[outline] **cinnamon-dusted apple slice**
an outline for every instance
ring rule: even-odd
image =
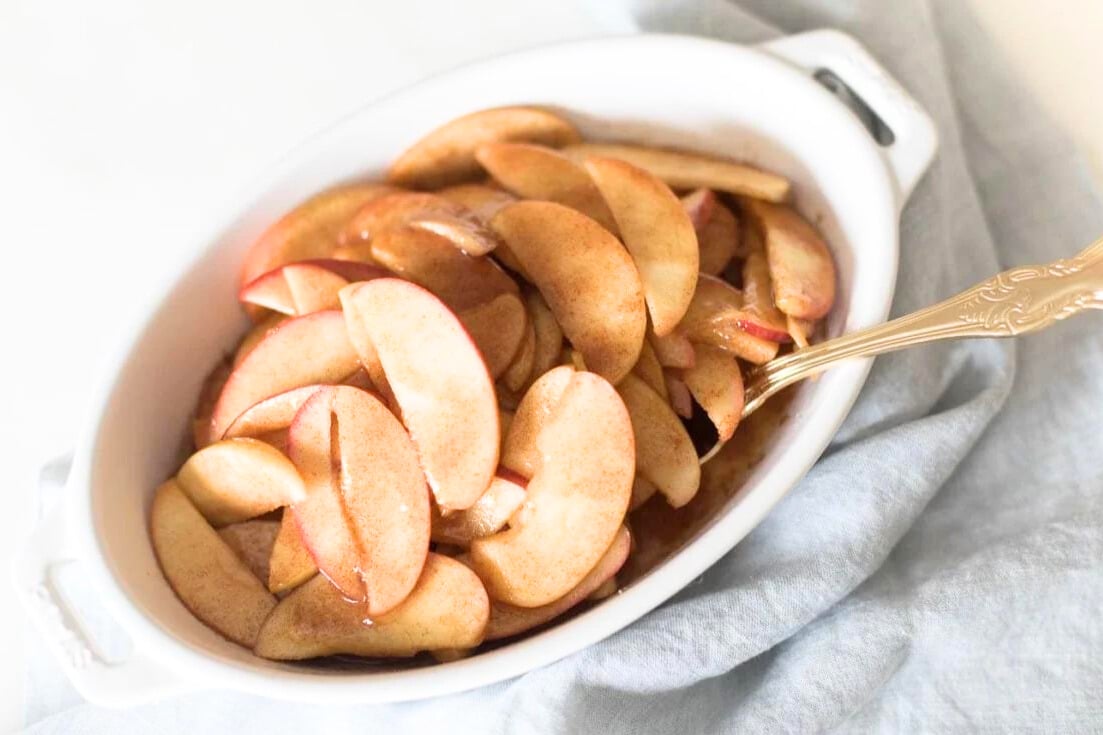
[[[289,320],[287,315],[276,313],[269,313],[256,322],[245,335],[239,343],[235,351],[232,361],[232,367],[236,369],[248,354],[265,338],[275,331],[282,322]]]
[[[470,561],[493,599],[522,607],[539,607],[560,598],[580,583],[609,548],[624,519],[630,496],[636,460],[628,413],[612,385],[593,373],[574,373],[551,418],[537,438],[540,455],[537,471],[528,485],[525,505],[511,520],[509,529],[471,542]]]
[[[336,187],[318,194],[293,209],[265,232],[247,253],[241,275],[241,285],[247,284],[263,274],[287,263],[317,258],[328,258],[337,246],[339,235],[349,219],[367,202],[395,191],[393,187],[378,184],[358,183]]]
[[[629,509],[630,511],[634,511],[645,503],[658,492],[657,486],[649,480],[638,474],[634,479]]]
[[[693,398],[689,389],[683,379],[674,375],[669,371],[664,371],[664,378],[668,403],[678,416],[685,419],[691,418],[693,413]]]
[[[469,183],[450,186],[435,192],[439,196],[462,206],[472,213],[477,219],[485,224],[503,207],[518,200],[515,196],[497,186],[478,183]]]
[[[302,540],[302,535],[293,512],[285,510],[281,519],[278,533],[272,546],[268,566],[269,570],[267,578],[268,589],[275,594],[283,594],[300,585],[318,573],[318,569],[312,556]]]
[[[392,165],[387,175],[389,183],[416,188],[437,188],[462,181],[477,174],[480,168],[475,159],[475,151],[484,144],[499,141],[525,141],[557,147],[577,141],[581,138],[573,125],[550,111],[533,107],[516,106],[482,110],[453,120],[434,130],[404,152]]]
[[[456,511],[443,518],[438,512],[433,512],[431,536],[433,541],[467,547],[475,538],[488,536],[501,530],[525,500],[526,479],[505,468],[500,468],[488,488],[474,505],[462,511]]]
[[[548,304],[568,339],[582,355],[588,368],[615,383],[632,369],[639,355],[646,327],[646,314],[639,274],[631,258],[619,241],[597,222],[567,207],[550,202],[522,201],[505,207],[492,219],[491,226],[508,245]]]
[[[337,654],[347,654],[368,657],[408,657],[424,651],[446,648],[470,648],[482,642],[489,614],[489,603],[485,589],[475,574],[459,561],[430,552],[415,587],[402,603],[386,615],[376,616],[363,604],[351,604],[322,576],[315,577],[295,590],[278,604],[261,629],[254,650],[257,655],[275,660],[299,660]]]
[[[526,478],[532,478],[538,469],[541,457],[537,439],[550,421],[575,372],[571,366],[561,366],[552,369],[535,381],[525,394],[513,416],[503,443],[501,462],[503,466]]]
[[[630,536],[627,528],[622,526],[609,547],[596,564],[574,588],[561,598],[540,607],[519,607],[496,601],[491,604],[490,617],[486,631],[486,641],[495,640],[519,634],[552,620],[588,598],[608,581],[613,579],[626,560],[631,546]]]
[[[623,241],[639,271],[645,298],[655,333],[661,336],[670,333],[682,318],[693,295],[699,269],[698,245],[693,225],[677,197],[665,183],[641,168],[614,158],[591,157],[585,160],[585,168],[593,179],[613,214]]]
[[[459,204],[431,193],[397,191],[368,202],[349,219],[340,236],[340,241],[345,250],[370,260],[370,251],[367,247],[373,239],[386,229],[404,224],[420,216],[439,214],[462,216],[468,211]]]
[[[528,321],[525,306],[517,294],[506,292],[489,301],[456,314],[481,352],[492,378],[497,378],[509,367],[523,345],[528,327]]]
[[[743,297],[740,291],[718,278],[701,274],[689,309],[677,330],[694,343],[712,345],[756,364],[762,364],[776,357],[779,344],[747,333],[740,324],[745,321]]]
[[[205,518],[214,526],[223,526],[256,517],[303,499],[305,492],[302,479],[293,464],[279,451],[267,443],[252,438],[238,438],[216,442],[193,454],[179,470],[176,480],[180,488]]]
[[[270,433],[285,430],[290,426],[297,412],[313,393],[326,386],[319,384],[315,384],[293,389],[270,397],[252,406],[240,415],[234,421],[227,429],[222,438],[250,437],[261,438]],[[373,384],[364,370],[358,370],[340,383],[365,390],[373,390]]]
[[[600,191],[585,169],[573,160],[550,148],[534,144],[501,142],[484,145],[475,154],[482,167],[502,186],[522,199],[552,201],[574,209],[592,218],[614,234],[618,232],[615,219]]]
[[[380,279],[348,287],[341,295],[350,330],[364,330],[364,340],[372,344],[384,371],[437,502],[443,510],[461,510],[471,506],[487,488],[498,464],[499,434],[497,400],[487,366],[461,323],[439,299],[417,285],[396,279]]]
[[[205,379],[202,385],[192,421],[192,436],[196,449],[201,449],[209,444],[212,440],[210,433],[211,423],[210,421],[214,406],[232,370],[231,362],[223,358],[212,370]]]
[[[409,225],[432,232],[451,242],[458,249],[469,256],[483,256],[495,250],[501,244],[496,235],[472,214],[459,215],[443,213],[427,213],[410,219]]]
[[[692,367],[695,361],[695,355],[693,343],[685,335],[676,331],[660,337],[649,331],[647,340],[654,350],[656,358],[662,367],[668,368],[681,369]]]
[[[628,410],[635,439],[638,473],[656,485],[672,507],[681,507],[692,499],[700,486],[700,467],[694,446],[684,426],[669,404],[641,380],[630,374],[618,385],[617,390]]]
[[[543,297],[534,289],[526,289],[524,295],[527,312],[534,331],[534,352],[531,378],[538,378],[557,365],[563,344],[563,332]]]
[[[485,257],[472,257],[461,252],[449,241],[434,233],[407,224],[386,229],[374,238],[371,244],[373,257],[390,271],[429,290],[455,311],[462,311],[485,303],[504,293],[519,294],[519,289],[515,281],[492,260]]]
[[[718,203],[716,195],[711,189],[699,188],[681,197],[680,201],[695,230],[699,232],[711,219],[715,207]]]
[[[773,201],[784,201],[788,196],[791,184],[783,177],[748,166],[720,159],[679,151],[639,146],[596,143],[581,143],[567,146],[565,152],[579,161],[592,155],[619,159],[649,171],[672,187],[679,189],[694,189],[702,187]]]
[[[711,275],[720,275],[740,250],[741,233],[738,219],[732,211],[720,201],[716,201],[712,207],[708,219],[696,228],[699,251],[700,272]]]
[[[522,341],[515,356],[502,375],[502,382],[507,390],[516,393],[521,392],[532,376],[535,359],[536,338],[534,325],[530,321],[526,320]]]
[[[280,522],[276,520],[254,519],[228,525],[218,530],[218,534],[259,580],[267,580],[269,576],[269,563],[272,550],[280,528]]]
[[[761,252],[750,252],[743,265],[743,312],[739,325],[750,334],[779,343],[786,343],[791,340],[785,314],[778,310],[773,300],[771,275],[765,254]]]
[[[304,541],[319,568],[348,600],[366,601],[371,615],[380,615],[394,608],[409,594],[421,572],[429,546],[429,495],[413,443],[400,423],[380,401],[367,392],[347,386],[329,386],[318,391],[301,407],[290,429],[290,454],[306,485],[306,497],[291,506]]]
[[[232,422],[247,409],[267,398],[303,385],[336,383],[351,375],[361,366],[350,342],[341,310],[326,310],[290,319],[282,323],[257,344],[232,372],[212,413],[210,436],[221,437]]]
[[[660,363],[652,346],[650,340],[645,340],[642,347],[639,360],[633,370],[633,374],[640,378],[663,397],[667,397],[667,388],[662,364]]]
[[[719,436],[719,442],[726,442],[732,437],[739,423],[744,405],[744,387],[740,368],[731,355],[715,347],[700,345],[697,351],[697,362],[694,368],[683,371],[684,383],[697,402],[705,411],[716,428]]]
[[[150,529],[153,546],[165,577],[185,606],[203,622],[228,639],[249,647],[253,645],[266,618],[276,605],[276,600],[191,503],[175,481],[170,480],[158,488],[152,505]]]
[[[291,316],[302,315],[325,309],[333,309],[339,306],[337,295],[341,289],[350,282],[363,281],[387,275],[386,271],[364,263],[331,259],[318,259],[287,264],[264,274],[244,286],[239,293],[239,301]]]
[[[769,269],[773,282],[774,302],[781,311],[797,318],[814,320],[824,317],[830,310],[835,300],[836,284],[836,271],[833,258],[824,241],[811,225],[792,208],[753,200],[745,200],[744,209],[760,230],[764,239]]]

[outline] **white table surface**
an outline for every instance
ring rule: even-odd
[[[34,519],[33,489],[37,466],[72,445],[95,364],[128,305],[147,297],[164,272],[163,237],[220,203],[250,176],[303,137],[381,93],[455,63],[549,41],[600,34],[599,23],[573,4],[514,0],[368,2],[339,0],[300,4],[201,0],[176,4],[118,0],[83,3],[76,0],[6,0],[0,3],[0,248],[0,321],[4,348],[0,352],[0,456],[8,478],[7,501],[0,516],[0,562],[5,566]],[[1017,70],[1103,171],[1103,99],[1096,94],[1103,65],[1094,45],[1103,27],[1103,5],[1096,0],[1065,0],[1060,14],[1029,0],[971,0]],[[24,641],[33,634],[8,594],[0,612],[0,732],[22,725]]]

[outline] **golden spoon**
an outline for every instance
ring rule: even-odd
[[[1087,309],[1103,309],[1103,238],[1074,256],[1045,265],[1017,267],[1003,272],[937,304],[888,322],[807,347],[773,360],[750,371],[746,380],[743,418],[755,411],[773,394],[798,381],[819,373],[837,362],[881,354],[935,341],[969,338],[997,338],[1012,337],[1040,330]],[[713,456],[719,447],[714,447],[709,456]]]

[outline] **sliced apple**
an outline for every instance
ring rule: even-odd
[[[633,374],[640,378],[663,397],[667,398],[667,389],[662,366],[649,340],[645,340],[642,347],[639,360],[633,370]]]
[[[561,366],[552,369],[535,381],[525,394],[512,418],[503,445],[501,465],[526,478],[532,478],[538,469],[541,455],[538,446],[538,438],[550,421],[575,372],[571,366]]]
[[[801,349],[808,347],[810,343],[810,339],[816,328],[816,322],[811,320],[804,320],[795,318],[787,315],[786,320],[787,331],[798,348]]]
[[[664,375],[664,383],[666,387],[667,401],[676,414],[683,419],[691,419],[693,412],[693,397],[684,380],[666,371]]]
[[[497,401],[493,385],[481,355],[457,317],[438,299],[417,285],[396,279],[380,279],[348,287],[341,295],[350,330],[364,329],[364,340],[373,345],[401,412],[402,419],[416,445],[421,464],[441,510],[461,510],[474,504],[487,488],[498,464],[499,436]]]
[[[496,235],[472,214],[460,215],[441,213],[429,213],[414,217],[409,222],[412,226],[427,230],[446,239],[462,252],[471,256],[480,256],[485,255],[496,249],[500,243]]]
[[[432,552],[428,557],[416,586],[402,604],[386,615],[377,617],[364,604],[350,604],[323,576],[317,576],[296,589],[276,606],[260,631],[254,651],[258,656],[277,660],[299,660],[337,654],[347,654],[368,657],[407,657],[426,650],[473,647],[482,642],[489,614],[489,603],[486,592],[477,576],[461,562]]]
[[[264,442],[247,437],[216,442],[193,454],[180,469],[176,479],[179,486],[204,517],[214,526],[223,526],[252,518],[303,499],[305,492],[302,479],[293,464],[280,451]]]
[[[165,577],[185,606],[203,622],[228,639],[249,647],[253,645],[265,620],[276,605],[276,600],[195,508],[174,480],[170,480],[159,487],[154,498],[151,513],[150,530],[153,546]]]
[[[463,206],[484,224],[488,223],[497,212],[506,205],[517,201],[516,197],[499,187],[486,184],[471,183],[455,185],[435,192],[438,196]]]
[[[265,338],[275,331],[279,325],[288,319],[287,315],[276,313],[270,313],[260,319],[245,335],[237,346],[232,362],[232,367],[236,369],[248,354]]]
[[[528,322],[525,306],[517,294],[507,292],[499,295],[492,300],[459,313],[458,317],[480,350],[492,378],[497,378],[509,367],[523,345],[528,329]]]
[[[613,214],[623,241],[638,269],[655,334],[662,336],[670,333],[682,318],[692,298],[699,269],[698,245],[693,225],[677,197],[666,184],[645,170],[626,162],[612,158],[592,157],[585,160],[585,168],[593,179]]]
[[[476,258],[463,254],[444,238],[429,231],[407,225],[386,229],[372,240],[372,256],[392,272],[429,290],[456,311],[462,311],[485,303],[504,293],[519,294],[517,283],[489,258]]]
[[[462,216],[467,210],[456,203],[430,193],[398,191],[368,202],[350,218],[340,236],[340,242],[347,252],[369,259],[371,255],[367,244],[386,229],[405,224],[416,217],[437,214]]]
[[[660,337],[649,331],[648,339],[657,359],[661,366],[678,369],[692,367],[695,361],[694,344],[684,335],[679,332],[674,332]]]
[[[582,581],[608,549],[621,526],[629,503],[636,460],[631,432],[631,422],[622,401],[609,383],[593,373],[575,373],[537,441],[540,454],[537,471],[528,485],[526,501],[507,530],[471,542],[470,561],[493,599],[522,607],[540,607],[564,596]]]
[[[731,355],[715,347],[700,345],[697,352],[698,360],[694,368],[683,371],[684,383],[692,395],[705,411],[716,428],[721,442],[726,442],[732,437],[739,423],[744,405],[744,387],[740,368]]]
[[[290,454],[306,485],[306,498],[291,506],[306,545],[319,568],[348,600],[367,601],[370,613],[378,616],[394,608],[410,593],[421,572],[429,546],[429,495],[413,443],[400,423],[381,402],[365,391],[345,386],[329,386],[318,391],[303,405],[290,429]]]
[[[588,367],[612,382],[616,382],[631,370],[638,358],[646,328],[646,314],[639,274],[631,258],[617,239],[598,223],[570,208],[550,202],[524,201],[504,207],[492,220],[491,226],[508,245],[548,304],[568,339],[583,356]]]
[[[259,580],[267,580],[269,576],[269,562],[272,550],[280,528],[280,522],[275,520],[254,519],[229,525],[218,530],[218,534]]]
[[[739,221],[732,210],[717,200],[712,208],[710,217],[700,226],[696,228],[699,250],[700,272],[711,275],[720,275],[740,250],[740,230]]]
[[[702,273],[689,309],[677,330],[694,343],[712,345],[756,364],[762,364],[776,357],[779,344],[750,334],[739,325],[746,322],[742,292],[722,280]]]
[[[715,194],[711,189],[699,188],[681,197],[681,203],[694,228],[698,233],[710,221],[715,207],[718,202]]]
[[[486,633],[486,640],[495,640],[515,635],[549,622],[581,602],[589,598],[608,581],[612,580],[627,559],[631,544],[629,532],[623,525],[609,547],[596,564],[573,589],[561,598],[540,607],[519,607],[496,601],[492,603]]]
[[[586,600],[595,602],[606,599],[617,593],[620,587],[615,575],[606,580],[596,588],[587,596]]]
[[[533,107],[501,107],[472,113],[453,120],[434,130],[405,151],[392,165],[387,175],[389,183],[418,188],[437,188],[462,181],[477,174],[480,170],[474,154],[483,144],[499,141],[528,141],[557,147],[580,140],[579,133],[572,124],[550,111]]]
[[[487,144],[478,149],[476,157],[480,164],[503,187],[522,199],[552,201],[574,209],[592,218],[614,234],[618,233],[617,224],[602,194],[584,168],[574,161],[551,148],[534,144],[501,142]]]
[[[278,533],[272,546],[268,566],[269,570],[267,578],[268,589],[274,594],[283,594],[300,585],[318,573],[318,569],[312,556],[302,540],[302,535],[293,512],[285,510],[281,519]]]
[[[533,364],[531,370],[531,378],[536,379],[557,365],[563,342],[563,333],[550,308],[539,292],[533,289],[526,289],[524,296],[528,315],[534,331],[534,341]]]
[[[596,143],[581,143],[568,145],[564,152],[578,160],[598,156],[619,159],[649,171],[673,188],[686,189],[707,188],[772,201],[784,201],[790,193],[790,184],[786,178],[748,166],[720,159],[678,151],[640,146]]]
[[[227,429],[222,438],[248,437],[261,438],[270,433],[282,431],[289,428],[297,412],[310,396],[324,386],[316,384],[293,389],[266,399],[254,405],[241,414]],[[358,370],[340,383],[366,390],[372,390],[373,385],[364,370]]]
[[[331,259],[318,259],[287,264],[266,273],[245,285],[239,293],[239,301],[291,316],[302,315],[325,309],[333,309],[339,306],[337,293],[350,282],[368,280],[386,275],[386,271],[364,263]]]
[[[341,310],[325,310],[287,320],[271,331],[248,354],[233,371],[222,392],[212,414],[210,435],[221,437],[234,420],[247,409],[267,398],[304,385],[337,383],[352,374],[361,366],[350,342]]]
[[[765,254],[760,252],[751,252],[744,261],[743,270],[743,316],[738,325],[750,334],[779,343],[785,343],[790,341],[786,316],[775,305],[773,299],[771,275]]]
[[[535,329],[532,323],[526,319],[522,342],[514,358],[502,375],[502,381],[508,390],[515,393],[519,393],[529,381],[532,375],[534,366],[536,341]]]
[[[232,370],[231,362],[223,358],[212,370],[204,380],[193,416],[192,425],[192,436],[196,449],[201,449],[209,444],[212,440],[210,433],[211,423],[210,421],[214,406]]]
[[[631,498],[629,508],[630,511],[634,511],[645,503],[659,491],[656,485],[642,476],[637,474],[634,479]]]
[[[431,537],[434,542],[451,544],[466,547],[476,538],[488,536],[501,530],[524,502],[527,479],[505,468],[500,468],[488,488],[474,505],[462,511],[456,511],[443,517],[437,512],[433,513]]]
[[[628,410],[635,439],[638,473],[656,485],[672,507],[681,507],[694,497],[700,485],[700,467],[694,446],[684,426],[669,404],[657,393],[635,376],[629,375],[616,387]]]
[[[329,257],[337,246],[339,234],[353,214],[369,201],[396,191],[393,187],[376,184],[358,183],[333,188],[316,195],[292,210],[266,231],[249,250],[242,268],[241,281],[243,285],[284,264],[308,259]]]
[[[835,300],[836,274],[834,260],[824,241],[810,224],[792,208],[748,199],[743,205],[749,216],[755,221],[763,236],[770,273],[772,277],[774,302],[781,311],[797,318],[814,320],[824,317],[830,310]]]

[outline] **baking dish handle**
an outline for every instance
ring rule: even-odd
[[[17,595],[28,617],[43,638],[68,679],[87,701],[105,707],[124,708],[196,689],[136,650],[132,650],[128,658],[120,662],[108,661],[96,651],[97,647],[75,607],[67,601],[58,583],[58,571],[67,564],[79,563],[69,537],[63,504],[59,503],[29,537],[15,559],[13,571]]]
[[[847,85],[876,116],[892,131],[892,142],[882,142],[881,150],[895,181],[898,207],[902,208],[934,157],[938,144],[937,130],[931,118],[910,95],[874,58],[867,50],[852,37],[836,30],[824,29],[784,37],[761,44],[760,48],[813,74],[827,70]]]

